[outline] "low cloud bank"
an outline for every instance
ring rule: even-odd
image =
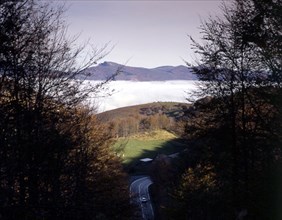
[[[101,112],[122,107],[160,101],[162,102],[166,101],[177,102],[187,102],[188,93],[196,89],[196,81],[192,81],[153,81],[145,82],[123,81],[116,81],[110,82],[108,86],[109,90],[114,90],[114,92],[111,96],[99,98],[96,98],[89,101],[99,106],[98,107],[98,112]],[[95,84],[95,81],[90,82]]]

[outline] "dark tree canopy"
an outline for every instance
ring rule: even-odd
[[[2,219],[127,219],[130,212],[126,178],[119,161],[109,150],[110,138],[104,127],[95,120],[93,111],[84,104],[89,95],[94,95],[103,89],[104,82],[93,87],[85,87],[83,83],[86,77],[84,69],[94,64],[107,54],[106,48],[94,49],[85,60],[84,64],[79,64],[78,60],[83,54],[84,47],[75,45],[75,38],[69,38],[67,34],[67,28],[62,18],[64,7],[53,7],[49,3],[30,0],[24,1],[1,1],[0,6],[0,149],[0,214]],[[108,207],[107,203],[113,203],[112,209]]]
[[[193,47],[200,58],[193,67],[195,73],[200,78],[199,89],[199,96],[210,96],[195,103],[194,108],[188,111],[185,137],[190,143],[186,157],[186,168],[180,179],[179,183],[172,191],[172,199],[175,203],[171,208],[172,213],[184,212],[183,219],[280,219],[282,215],[281,211],[278,207],[281,202],[281,169],[282,165],[281,146],[282,139],[281,126],[281,76],[282,72],[281,59],[281,23],[281,15],[282,2],[274,0],[264,0],[252,1],[235,0],[222,5],[223,17],[211,17],[200,26],[202,37],[202,44],[193,40]]]

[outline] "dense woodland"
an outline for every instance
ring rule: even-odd
[[[212,17],[201,26],[201,32],[203,36],[203,43],[197,43],[192,39],[194,48],[199,55],[199,61],[194,67],[194,71],[202,81],[198,95],[207,97],[194,103],[194,110],[187,112],[186,128],[183,136],[188,142],[187,149],[182,156],[182,161],[178,160],[176,166],[169,162],[165,168],[168,172],[176,167],[178,172],[165,173],[164,171],[152,176],[155,183],[156,199],[159,204],[159,214],[162,219],[260,219],[278,220],[282,218],[281,204],[282,200],[282,180],[281,176],[282,168],[282,126],[281,105],[282,95],[281,84],[282,70],[281,66],[282,38],[281,34],[282,16],[282,6],[281,1],[251,0],[246,1],[236,0],[231,3],[223,6],[223,18]]]
[[[247,126],[244,132],[239,113],[237,116],[235,129],[236,137],[236,150],[233,144],[233,129],[228,112],[222,110],[225,103],[217,99],[196,103],[195,111],[190,113],[190,119],[186,126],[184,137],[188,142],[186,151],[172,168],[177,167],[177,172],[173,172],[175,178],[168,178],[167,182],[155,180],[160,186],[160,190],[166,182],[165,191],[170,200],[164,204],[167,205],[164,215],[173,219],[179,212],[183,213],[182,219],[233,219],[241,215],[246,217],[242,219],[281,219],[281,187],[282,181],[281,174],[282,162],[281,152],[282,118],[276,107],[281,108],[281,89],[264,88],[252,91],[252,97],[255,99],[260,115],[256,114],[254,109],[249,103],[246,108]],[[264,121],[260,120],[263,115]],[[240,114],[243,111],[238,109]],[[238,99],[240,94],[236,94]]]
[[[107,53],[105,48],[95,50],[91,52],[85,63],[78,67],[77,60],[84,48],[75,46],[75,39],[67,38],[67,28],[62,18],[64,7],[53,7],[47,2],[28,1],[0,1],[0,147],[0,219],[130,219],[130,209],[127,177],[122,169],[120,160],[109,150],[111,145],[109,132],[95,118],[93,110],[84,104],[84,100],[91,94],[95,94],[103,89],[103,83],[92,88],[81,87],[83,81],[75,80],[78,75],[82,78],[83,70],[89,66],[93,65]]]

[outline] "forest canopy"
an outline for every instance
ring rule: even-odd
[[[192,40],[192,47],[199,56],[193,68],[200,80],[198,95],[210,97],[197,101],[194,105],[194,109],[188,112],[184,137],[189,141],[188,151],[183,158],[185,164],[176,177],[180,180],[170,187],[169,193],[171,200],[166,210],[173,219],[180,212],[184,214],[180,219],[281,219],[282,215],[280,207],[282,195],[282,181],[281,177],[282,159],[282,147],[281,86],[282,67],[281,63],[282,41],[281,30],[282,6],[281,1],[263,0],[235,0],[222,5],[223,17],[211,17],[201,24],[202,43]]]
[[[96,63],[107,54],[105,47],[91,51],[83,64],[79,64],[78,59],[85,47],[76,47],[75,39],[67,36],[67,27],[63,19],[64,7],[60,7],[44,2],[32,1],[1,1],[0,6],[0,140],[0,215],[4,219],[128,219],[130,214],[126,174],[123,173],[120,161],[109,149],[110,137],[103,126],[98,123],[93,114],[93,109],[86,105],[85,101],[90,94],[95,94],[101,90],[107,81],[92,87],[83,87],[83,80],[75,80],[79,74],[80,79],[86,78],[84,69]],[[108,202],[112,204],[112,208],[108,208]]]

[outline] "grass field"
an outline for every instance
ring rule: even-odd
[[[153,158],[159,154],[172,154],[180,151],[184,149],[185,145],[174,135],[166,131],[160,130],[149,133],[142,134],[134,136],[128,138],[124,138],[118,139],[114,146],[115,149],[122,158],[125,165],[133,163],[137,161],[142,158]]]

